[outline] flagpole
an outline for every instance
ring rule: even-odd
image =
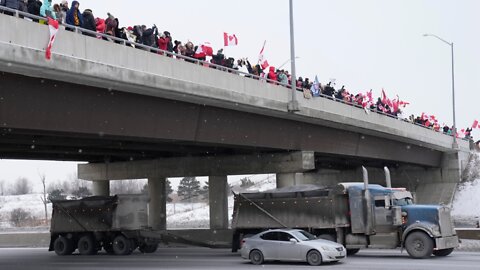
[[[293,0],[289,0],[290,18],[290,35],[291,57],[291,98],[289,102],[287,107],[289,112],[294,112],[299,111],[299,106],[298,102],[296,98],[296,76],[295,55],[294,33],[293,14]]]

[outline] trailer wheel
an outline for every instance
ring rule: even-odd
[[[113,247],[114,254],[119,255],[127,255],[131,254],[133,250],[132,247],[132,241],[124,236],[123,235],[119,235],[114,238],[114,239],[112,247]]]
[[[139,248],[140,252],[145,253],[154,253],[158,248],[158,244],[144,244],[146,245],[141,245]]]
[[[448,248],[450,249],[435,250],[433,251],[433,255],[438,256],[447,256],[451,254],[453,252],[454,248]]]
[[[62,236],[58,236],[54,242],[54,250],[57,255],[62,256],[66,255],[70,255],[73,253],[74,249],[74,248],[72,240]]]
[[[96,254],[98,250],[97,248],[97,244],[95,240],[92,235],[83,235],[78,241],[78,250],[81,255],[94,255]]]
[[[405,242],[405,247],[409,255],[414,258],[419,259],[427,258],[431,256],[433,251],[433,246],[434,244],[432,239],[424,232],[416,231],[408,235]]]

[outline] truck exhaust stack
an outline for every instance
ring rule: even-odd
[[[386,187],[388,188],[392,188],[391,181],[391,179],[390,170],[388,169],[389,168],[385,166],[384,168],[386,183]]]

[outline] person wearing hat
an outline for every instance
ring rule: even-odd
[[[83,22],[83,28],[95,32],[97,31],[95,18],[91,9],[85,9],[83,13],[82,12],[84,24]],[[95,37],[97,35],[89,33],[84,33],[84,35]]]
[[[66,18],[66,24],[67,24],[79,27],[83,27],[83,16],[79,9],[79,7],[80,3],[77,1],[73,1],[71,6],[67,13]]]
[[[42,5],[40,9],[40,15],[44,17],[49,17],[55,20],[57,19],[56,16],[55,12],[53,11],[52,4],[52,0],[44,0]]]

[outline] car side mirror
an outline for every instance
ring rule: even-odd
[[[294,238],[290,238],[289,242],[290,241],[292,243],[297,243],[298,241]]]

